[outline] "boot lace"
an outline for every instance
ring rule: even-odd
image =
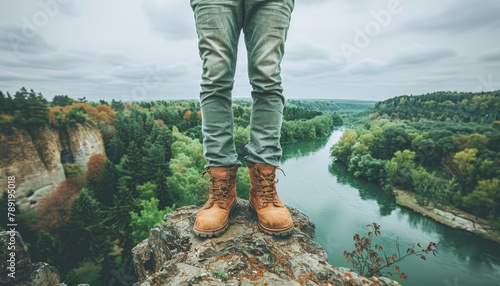
[[[259,197],[261,201],[261,205],[269,203],[279,203],[276,188],[276,184],[280,181],[276,177],[275,172],[267,176],[262,175],[258,170],[253,170],[259,180],[259,184],[260,188],[258,188],[259,193]],[[286,176],[285,172],[279,167],[275,169],[279,170]]]
[[[209,190],[210,196],[208,200],[208,204],[211,205],[215,202],[220,200],[224,200],[228,198],[228,193],[232,186],[230,182],[230,176],[226,178],[219,178],[215,176],[207,169],[201,173],[202,176],[207,173],[208,173],[210,178],[209,177],[210,183]]]

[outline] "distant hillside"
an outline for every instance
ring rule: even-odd
[[[500,234],[500,91],[481,93],[438,92],[417,96],[400,96],[376,103],[373,108],[353,115],[351,130],[346,130],[339,141],[331,148],[331,156],[348,167],[348,172],[355,176],[376,182],[387,190],[407,190],[418,204],[426,207],[443,209],[454,213],[458,210],[468,212],[476,222],[483,218],[490,226],[491,232],[485,236],[496,240]]]
[[[342,113],[349,112],[357,112],[366,110],[372,107],[377,101],[348,100],[349,99],[301,99],[297,100],[291,99],[287,100],[286,107],[299,107],[304,109],[313,110],[323,111],[327,112],[330,111]]]
[[[460,92],[437,92],[418,96],[406,95],[395,97],[375,104],[375,111],[378,116],[387,117],[394,119],[417,121],[425,120],[436,121],[471,122],[484,123],[489,124],[500,119],[500,91],[495,91],[491,92],[471,93]]]

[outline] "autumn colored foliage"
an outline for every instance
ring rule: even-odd
[[[109,105],[105,104],[101,104],[94,107],[87,103],[79,102],[70,105],[64,106],[57,106],[50,108],[49,113],[49,123],[54,124],[67,123],[68,119],[68,114],[70,114],[71,110],[79,110],[85,114],[90,119],[97,123],[103,122],[108,124],[112,124],[115,120],[116,112]]]
[[[106,161],[106,157],[102,154],[98,153],[100,154],[94,154],[90,157],[88,162],[87,165],[86,178],[92,183],[99,183],[102,179],[104,171],[104,165]]]
[[[72,202],[82,188],[83,182],[81,177],[73,177],[67,179],[60,184],[55,191],[50,194],[45,196],[39,201],[37,211],[37,228],[41,230],[46,230],[50,232],[53,232],[59,229],[67,223],[69,219],[71,211]]]
[[[401,271],[399,266],[394,266],[397,263],[410,256],[416,256],[426,261],[426,254],[432,253],[436,256],[439,243],[430,242],[426,248],[422,248],[420,243],[414,243],[410,244],[406,251],[402,253],[400,249],[398,240],[396,240],[396,250],[391,254],[387,254],[382,246],[373,243],[373,238],[381,235],[380,228],[381,226],[374,222],[372,224],[368,224],[367,227],[371,227],[371,231],[368,232],[366,236],[361,237],[358,233],[353,236],[355,248],[352,252],[344,251],[343,255],[347,260],[347,262],[352,264],[356,272],[369,277],[376,275],[379,276],[392,276],[396,273],[400,279],[407,279],[407,274]],[[394,273],[389,270],[392,265],[394,268]]]

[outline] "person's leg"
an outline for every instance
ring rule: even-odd
[[[278,165],[281,158],[280,133],[282,122],[284,103],[280,64],[284,54],[284,47],[294,4],[294,0],[246,0],[245,5],[245,20],[243,28],[248,55],[248,72],[252,90],[253,105],[250,126],[250,140],[246,147],[248,154],[245,158],[247,162]]]
[[[248,164],[251,184],[250,195],[250,206],[256,212],[260,230],[266,233],[279,236],[291,234],[293,227],[293,221],[291,215],[278,196],[276,188],[276,170],[281,158],[280,134],[284,104],[283,89],[281,84],[280,65],[284,52],[284,46],[294,4],[294,0],[247,0],[245,6],[245,21],[243,27],[248,54],[248,71],[252,90],[253,105],[250,126],[250,141],[246,147],[248,154],[245,158]]]
[[[219,235],[227,229],[230,211],[236,206],[236,174],[240,163],[237,159],[233,136],[233,118],[231,94],[233,86],[237,55],[237,47],[242,25],[242,0],[190,0],[194,12],[199,44],[200,56],[203,62],[203,69],[200,98],[204,155],[207,160],[206,168],[204,173],[208,173],[210,182],[210,195],[207,201],[197,215],[193,228],[196,235],[204,237],[210,237]]]
[[[198,41],[199,51],[203,68],[200,99],[202,118],[202,128],[204,155],[207,160],[206,167],[215,166],[224,166],[241,165],[237,158],[233,136],[233,118],[231,94],[233,86],[237,55],[237,48],[242,26],[242,0],[191,0],[191,5],[194,12]]]

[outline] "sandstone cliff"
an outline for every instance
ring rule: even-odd
[[[76,126],[57,129],[46,127],[28,130],[22,129],[13,129],[12,134],[0,134],[0,186],[7,186],[7,177],[14,176],[16,188],[16,202],[18,207],[25,209],[35,207],[40,198],[54,190],[65,178],[63,163],[76,163],[82,172],[86,172],[86,165],[91,155],[98,153],[104,154],[104,145],[100,132],[96,127],[89,125],[74,125]]]
[[[198,208],[193,206],[180,208],[165,218],[166,223],[150,231],[149,238],[137,245],[133,250],[135,268],[139,281],[136,285],[144,286],[157,285],[398,285],[397,282],[384,278],[365,278],[345,268],[337,268],[329,264],[324,249],[314,240],[315,226],[306,216],[295,209],[290,208],[296,227],[292,235],[286,238],[274,238],[258,231],[255,217],[248,211],[248,201],[238,199],[238,206],[230,218],[230,226],[227,232],[217,238],[201,239],[193,235],[191,230]]]

